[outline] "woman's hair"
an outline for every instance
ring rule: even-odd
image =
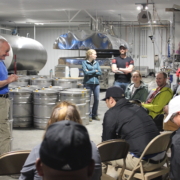
[[[65,101],[61,101],[63,102],[58,103],[53,110],[53,111],[49,120],[47,124],[47,129],[48,127],[48,126],[56,122],[64,120],[70,120],[76,122],[80,124],[82,124],[82,121],[78,110],[77,109],[76,105],[70,102]]]
[[[89,49],[86,53],[86,58],[84,59],[89,59],[90,55],[92,55],[93,52],[97,52],[93,49]]]
[[[139,78],[142,78],[142,76],[139,70],[137,70],[133,72],[132,75],[135,73],[139,73],[137,74],[141,77]]]

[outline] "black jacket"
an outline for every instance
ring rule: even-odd
[[[155,124],[152,119],[143,108],[135,104],[128,102],[128,100],[124,99],[120,99],[116,104],[116,105],[108,110],[105,114],[103,122],[103,128],[102,139],[103,141],[111,139],[115,139],[119,138],[124,139],[128,142],[130,146],[130,150],[129,151],[133,153],[137,156],[139,157],[148,143],[155,137],[160,134]]]
[[[172,137],[171,152],[171,160],[170,167],[171,165],[170,170],[170,179],[173,180],[179,180],[180,178],[180,127],[177,131],[173,132]]]

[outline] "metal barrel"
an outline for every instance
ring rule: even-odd
[[[44,89],[46,90],[37,90],[33,91],[33,96],[34,112],[33,117],[34,115],[34,127],[40,129],[45,129],[47,125],[47,123],[51,115],[52,111],[56,104],[58,100],[58,91],[48,90]]]
[[[20,76],[17,81],[10,83],[8,87],[11,88],[25,86],[29,85],[30,81],[30,77],[26,76]]]
[[[9,92],[10,99],[11,97],[13,101],[13,127],[31,127],[33,122],[32,117],[33,112],[32,105],[32,91],[30,90],[25,89],[21,89],[15,88],[17,89],[11,89]]]
[[[30,81],[30,85],[36,85],[40,87],[40,88],[45,87],[50,87],[48,86],[52,85],[52,79],[44,78],[31,78]]]
[[[60,94],[60,101],[68,101],[73,103],[76,104],[76,105],[78,109],[79,110],[83,125],[86,125],[87,121],[86,123],[86,95],[84,91],[80,92],[65,91],[61,91]]]
[[[74,92],[83,92],[85,94],[86,104],[86,119],[85,120],[87,126],[89,124],[89,120],[90,108],[90,90],[88,89],[84,89],[74,88],[70,88],[72,89],[67,89],[67,91]]]
[[[69,79],[62,79],[57,78],[53,79],[53,83],[52,81],[53,86],[60,86],[67,89],[68,88],[76,88],[77,86],[77,80]]]

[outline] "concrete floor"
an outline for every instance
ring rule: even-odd
[[[31,150],[31,149],[42,141],[42,138],[45,131],[31,128],[32,129],[18,128],[20,129],[13,129],[13,138],[12,149],[13,151],[20,150]],[[103,117],[108,108],[107,109],[106,104],[104,101],[100,101],[99,103],[99,107],[98,111],[100,119],[100,121],[94,120],[87,125],[86,126],[90,135],[90,139],[96,144],[100,143],[101,142],[102,128]],[[153,77],[146,77],[148,78],[143,78],[143,81],[147,84],[148,84],[149,89],[156,87],[156,84]],[[0,180],[12,180],[12,178],[8,176],[0,176]],[[100,95],[100,99],[104,98],[105,96],[105,90],[101,90]]]

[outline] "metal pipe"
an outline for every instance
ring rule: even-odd
[[[34,23],[34,39],[36,39],[36,27]]]

